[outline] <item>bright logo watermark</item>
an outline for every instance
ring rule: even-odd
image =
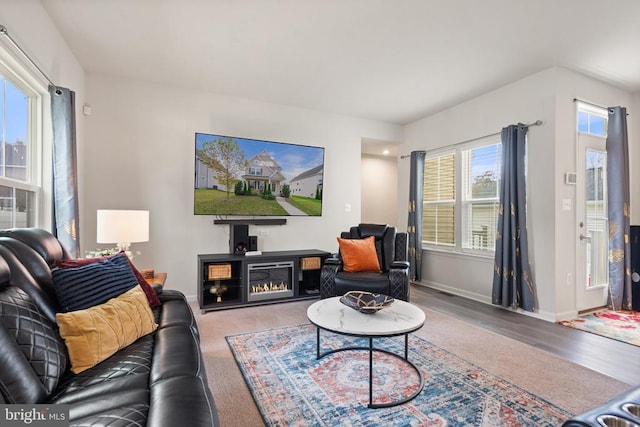
[[[9,405],[5,404],[0,406],[0,423],[3,427],[26,426],[49,427],[69,427],[69,405],[48,405],[44,404],[24,405]]]

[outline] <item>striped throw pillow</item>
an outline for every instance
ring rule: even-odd
[[[127,261],[128,261],[133,273],[136,277],[139,284],[147,297],[151,308],[159,307],[161,303],[154,288],[149,284],[127,256]],[[101,261],[124,253],[123,251],[107,257],[87,258],[55,260],[55,266],[62,268],[74,268],[84,266],[92,263]]]
[[[106,302],[110,299],[120,295],[137,285],[137,280],[131,269],[125,254],[122,253],[98,262],[75,268],[55,268],[52,272],[54,288],[63,310],[68,311],[82,310]]]

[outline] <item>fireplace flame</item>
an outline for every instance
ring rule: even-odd
[[[288,284],[283,281],[275,284],[272,282],[267,283],[267,282],[260,284],[261,283],[251,285],[251,292],[254,293],[270,292],[279,291],[288,291],[289,289]]]

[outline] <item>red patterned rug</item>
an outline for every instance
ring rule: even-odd
[[[225,337],[232,351],[267,426],[440,426],[465,426],[502,427],[533,426],[540,427],[561,425],[571,414],[547,401],[419,337],[409,335],[409,358],[421,372],[425,382],[424,389],[416,398],[405,404],[390,408],[368,409],[368,352],[359,350],[334,353],[319,360],[316,359],[316,328],[308,324]],[[383,402],[411,394],[417,385],[418,377],[403,361],[382,353],[374,353],[374,402]],[[368,341],[322,331],[321,337],[322,351],[351,346],[366,346]],[[403,355],[404,349],[404,338],[375,340],[375,346]]]
[[[584,315],[572,320],[558,322],[563,325],[627,343],[640,346],[640,312],[620,310],[622,311],[601,310],[597,312]]]

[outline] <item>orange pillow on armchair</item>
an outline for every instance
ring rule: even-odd
[[[381,271],[375,246],[375,238],[371,236],[363,239],[351,239],[337,238],[339,244],[339,248],[343,263],[343,270],[346,272],[375,272],[380,273]]]

